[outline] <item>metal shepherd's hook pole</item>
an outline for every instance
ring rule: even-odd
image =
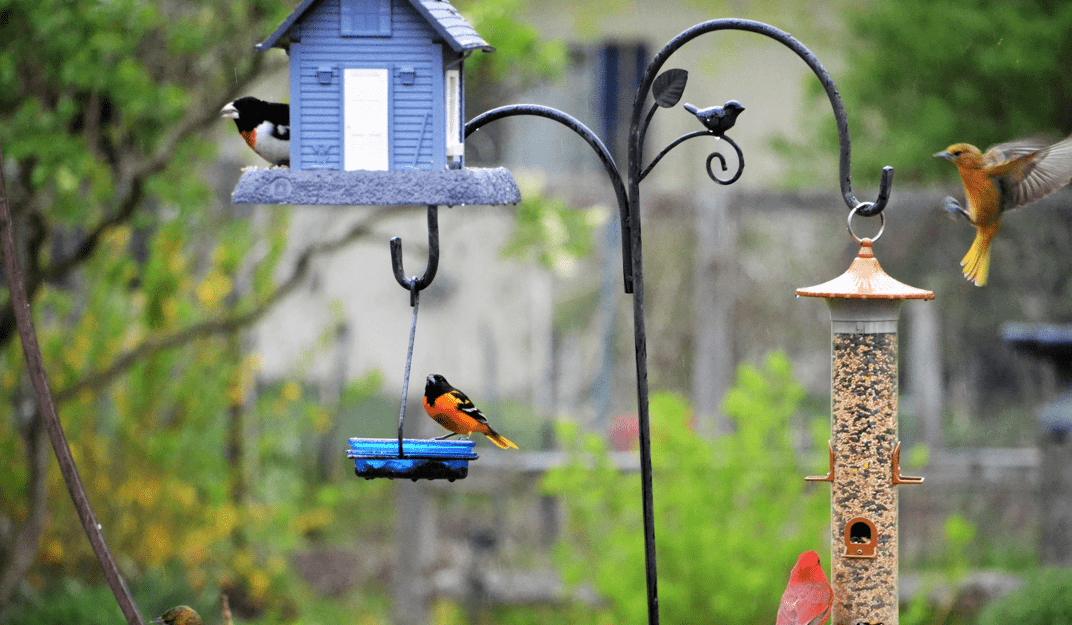
[[[649,625],[659,625],[652,483],[650,424],[640,208],[640,183],[669,151],[688,140],[701,137],[713,137],[726,142],[736,153],[738,164],[734,174],[723,179],[716,175],[711,165],[716,158],[723,172],[727,171],[726,158],[716,151],[707,158],[706,169],[711,179],[718,184],[733,184],[740,176],[744,165],[743,150],[726,134],[744,107],[733,99],[723,106],[700,109],[685,102],[684,109],[699,120],[706,129],[689,133],[674,141],[655,156],[646,167],[643,162],[644,137],[656,111],[676,107],[685,89],[688,72],[676,67],[660,73],[662,66],[675,51],[700,35],[723,30],[747,31],[768,37],[791,49],[814,71],[830,100],[838,130],[840,152],[839,183],[844,201],[857,215],[868,217],[881,214],[889,199],[893,176],[892,167],[882,169],[877,198],[872,202],[860,202],[852,192],[849,130],[843,104],[832,79],[813,54],[789,34],[764,23],[737,19],[719,19],[700,23],[682,32],[663,47],[648,64],[637,91],[630,124],[628,161],[625,180],[603,142],[589,129],[573,117],[550,107],[522,104],[503,106],[481,114],[465,125],[466,138],[494,120],[521,115],[547,118],[563,125],[579,135],[590,145],[603,163],[618,199],[623,241],[623,268],[625,291],[633,295],[633,321],[636,364],[644,545]],[[645,116],[644,111],[650,94],[655,101]]]

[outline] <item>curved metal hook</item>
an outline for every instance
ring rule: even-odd
[[[541,117],[555,121],[565,126],[583,138],[592,148],[600,159],[611,181],[618,202],[621,222],[623,261],[623,274],[626,293],[633,293],[633,285],[632,260],[628,194],[621,175],[610,152],[600,138],[579,120],[559,110],[542,105],[516,104],[497,108],[478,115],[466,124],[464,133],[466,138],[488,123],[508,117],[525,115]]]
[[[846,113],[840,96],[832,78],[815,56],[802,44],[788,33],[764,23],[740,19],[717,19],[698,24],[684,31],[674,38],[653,58],[646,71],[637,92],[633,107],[630,135],[633,139],[630,146],[630,161],[639,153],[639,134],[645,102],[660,68],[675,51],[693,39],[705,33],[722,30],[739,30],[760,34],[775,40],[791,49],[809,66],[819,79],[832,105],[838,130],[840,153],[839,180],[843,198],[850,209],[858,207],[862,204],[852,192],[851,177],[851,143]],[[893,176],[893,168],[885,167],[882,174],[878,196],[875,202],[867,204],[856,213],[863,216],[872,216],[881,212],[885,207],[889,199]],[[639,174],[639,163],[637,163],[635,172]]]
[[[438,206],[429,204],[427,213],[429,242],[428,263],[422,278],[407,278],[403,269],[402,256],[402,243],[400,237],[395,237],[390,240],[391,259],[393,272],[397,282],[411,293],[411,308],[416,306],[416,293],[430,285],[436,274],[438,268],[439,252]]]

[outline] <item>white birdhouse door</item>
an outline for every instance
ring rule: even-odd
[[[343,158],[345,170],[389,170],[389,119],[390,73],[389,69],[347,68],[343,70]]]

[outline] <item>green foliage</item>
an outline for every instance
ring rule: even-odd
[[[997,0],[960,0],[938,3],[921,0],[876,0],[853,5],[847,16],[848,35],[842,37],[848,68],[837,80],[849,114],[853,136],[854,171],[877,171],[882,165],[894,165],[899,180],[949,180],[953,175],[947,163],[937,163],[930,155],[955,142],[969,142],[983,149],[994,143],[1044,132],[1067,134],[1072,130],[1072,9],[1072,4],[1058,0],[1008,3]],[[821,123],[822,145],[836,151],[833,123]],[[816,101],[827,115],[825,98],[816,87]]]
[[[186,586],[200,591],[226,584],[243,587],[255,602],[281,601],[285,543],[272,534],[317,522],[319,506],[303,507],[302,501],[247,498],[244,472],[276,454],[262,448],[233,458],[230,428],[246,419],[254,432],[265,413],[244,412],[258,365],[256,358],[242,352],[232,330],[190,331],[255,311],[274,294],[276,266],[284,247],[288,222],[285,209],[254,222],[215,197],[204,171],[213,153],[206,141],[231,90],[244,90],[266,62],[251,46],[282,19],[290,8],[275,0],[240,0],[223,5],[199,0],[145,3],[128,0],[83,3],[0,0],[0,35],[6,43],[0,63],[0,110],[11,211],[16,215],[41,347],[74,457],[109,544],[135,589],[145,571],[177,566]],[[72,578],[97,583],[100,572],[60,476],[53,468],[48,480],[49,513],[31,579],[33,589],[44,592]],[[26,395],[22,356],[9,326],[2,324],[0,442],[0,474],[15,477],[0,498],[0,527],[20,524],[29,513],[26,457],[12,400]],[[289,404],[294,399],[280,394],[261,398],[262,403]],[[298,436],[316,426],[301,420],[291,426]],[[186,332],[167,349],[152,347]]]
[[[1023,585],[1019,590],[989,605],[981,612],[977,621],[978,625],[1037,625],[1072,622],[1072,570],[1066,569],[1046,568],[1028,576]]]
[[[951,514],[946,520],[943,526],[944,546],[942,552],[937,555],[935,563],[941,567],[940,571],[924,573],[921,590],[917,592],[901,615],[901,621],[907,625],[923,625],[947,622],[954,606],[952,598],[936,605],[931,602],[934,588],[940,585],[950,588],[959,588],[966,577],[972,565],[971,557],[977,532],[976,526],[960,514]]]
[[[35,603],[17,604],[3,614],[8,625],[70,625],[75,623],[87,625],[113,625],[124,622],[121,611],[108,586],[104,583],[89,587],[78,579],[67,578],[43,596],[35,597]],[[135,602],[142,610],[147,622],[175,605],[190,605],[209,623],[217,622],[212,616],[219,608],[217,588],[196,592],[187,584],[185,575],[180,567],[172,566],[165,569],[151,569],[144,574],[142,584],[132,587]]]
[[[562,41],[542,41],[536,28],[519,20],[519,14],[525,8],[526,0],[500,0],[493,2],[466,0],[457,3],[459,9],[478,32],[496,49],[494,54],[475,54],[467,63],[467,70],[486,82],[497,83],[508,83],[513,88],[519,88],[538,80],[557,77],[565,67],[567,60],[567,48]]]
[[[653,474],[661,616],[668,622],[772,622],[790,570],[800,552],[824,545],[823,528],[829,520],[828,491],[806,485],[801,477],[808,471],[799,464],[793,447],[794,419],[804,395],[785,354],[770,354],[762,368],[742,364],[735,385],[724,402],[725,413],[735,422],[736,432],[713,441],[703,439],[691,429],[692,413],[684,399],[669,393],[656,393],[651,400]],[[569,465],[551,472],[544,482],[548,491],[562,497],[568,512],[567,534],[557,553],[564,578],[571,583],[591,582],[607,606],[594,616],[598,623],[643,622],[646,612],[639,478],[634,474],[622,475],[613,466],[601,436],[581,434],[568,424],[562,426],[562,437],[573,458]],[[822,449],[824,439],[814,427],[813,448]]]
[[[69,625],[76,622],[85,625],[112,625],[123,622],[123,615],[110,590],[105,584],[87,589],[72,581],[65,588],[54,591],[42,600],[39,607],[35,608],[32,612],[16,609],[9,625]]]
[[[603,219],[606,212],[597,208],[581,209],[571,207],[560,200],[548,198],[536,193],[524,193],[522,201],[517,206],[515,230],[501,252],[504,257],[536,262],[545,268],[560,271],[568,271],[576,261],[589,255],[592,250],[593,232]]]
[[[178,125],[196,98],[222,97],[226,79],[235,77],[210,66],[252,42],[253,36],[287,11],[281,3],[265,0],[245,0],[231,4],[227,13],[214,11],[215,4],[203,1],[155,3],[121,0],[78,4],[56,0],[5,0],[0,3],[0,34],[6,45],[0,64],[0,117],[5,127],[4,156],[18,164],[16,180],[30,192],[48,192],[49,218],[68,224],[86,224],[116,192],[130,172],[118,167],[126,156],[151,153]],[[173,200],[191,189],[196,195],[204,186],[173,184],[153,189]],[[205,147],[192,140],[177,146],[185,166],[189,157],[204,156]],[[253,62],[249,53],[232,71],[248,72]],[[251,29],[243,38],[233,34]]]

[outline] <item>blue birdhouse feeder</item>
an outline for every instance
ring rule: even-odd
[[[438,206],[516,204],[521,198],[511,173],[504,168],[467,169],[464,160],[464,62],[474,51],[494,52],[447,0],[303,0],[257,49],[262,52],[278,47],[288,52],[290,75],[289,134],[289,167],[246,168],[233,194],[233,202],[254,204],[427,205],[429,234],[428,265],[422,278],[407,277],[402,266],[400,238],[391,239],[392,268],[397,281],[409,292],[413,314],[396,439],[350,438],[347,454],[360,478],[465,479],[469,461],[477,459],[472,441],[405,439],[403,427],[420,293],[436,274],[439,254]]]
[[[255,47],[261,52],[278,47],[288,52],[290,63],[290,169],[247,168],[233,196],[234,203],[277,204],[410,205],[515,204],[521,199],[511,174],[504,168],[472,170],[464,168],[464,62],[474,51],[494,51],[447,0],[303,0],[266,40]]]

